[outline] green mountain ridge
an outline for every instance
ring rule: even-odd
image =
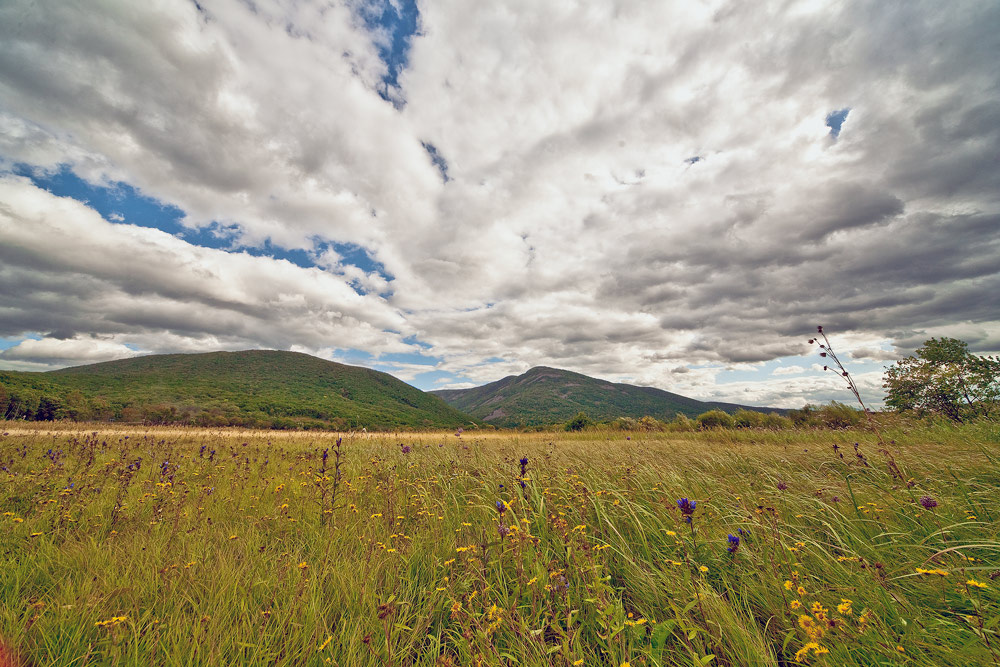
[[[0,418],[56,419],[60,418],[251,426],[271,428],[453,428],[468,424],[469,418],[439,399],[385,373],[361,367],[345,365],[296,352],[249,350],[245,351],[143,356],[40,373],[0,371]]]
[[[454,407],[481,421],[502,427],[543,425],[566,422],[582,411],[594,420],[606,420],[621,417],[639,418],[648,416],[669,422],[679,413],[692,418],[714,408],[729,412],[743,409],[764,412],[787,412],[780,409],[754,407],[728,403],[701,401],[655,388],[608,382],[570,371],[540,366],[531,369],[519,376],[509,376],[495,382],[469,389],[437,390],[430,392],[440,397]]]

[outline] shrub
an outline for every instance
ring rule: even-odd
[[[741,409],[732,414],[733,424],[736,428],[764,428],[765,415],[759,412],[745,409]]]
[[[701,429],[722,428],[732,428],[734,425],[733,417],[727,413],[717,409],[703,413],[695,419]]]
[[[666,425],[667,430],[673,432],[692,432],[698,429],[698,423],[685,415],[680,413],[678,413],[673,420]]]
[[[580,431],[592,425],[592,421],[585,413],[581,411],[571,420],[566,424],[565,429],[567,431]]]
[[[841,429],[855,427],[861,423],[863,416],[862,412],[847,405],[833,400],[829,405],[822,406],[815,413],[815,417],[823,427],[835,429]]]

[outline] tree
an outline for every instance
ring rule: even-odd
[[[565,431],[580,431],[592,425],[592,421],[585,412],[581,411],[569,422],[566,424]]]
[[[919,414],[936,413],[957,421],[996,414],[1000,397],[1000,358],[973,356],[965,342],[951,338],[931,338],[911,356],[899,361],[885,372],[883,386],[886,391],[886,406],[898,411],[911,410]]]

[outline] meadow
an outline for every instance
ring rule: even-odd
[[[864,430],[524,433],[344,434],[0,423],[0,552],[0,639],[28,665],[611,665],[978,665],[1000,661],[1000,428],[997,424],[902,426],[885,432],[886,451]]]

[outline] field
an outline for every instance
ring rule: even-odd
[[[1000,660],[1000,436],[998,425],[915,427],[886,433],[898,475],[869,433],[845,431],[671,433],[534,433],[359,435],[322,434],[224,430],[56,427],[0,422],[0,549],[0,639],[26,663],[37,665],[627,665],[978,665]]]

